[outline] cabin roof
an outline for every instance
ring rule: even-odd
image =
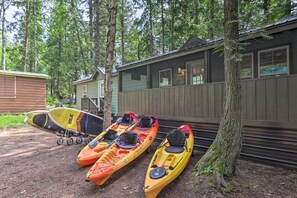
[[[125,64],[123,65],[117,66],[118,71],[137,67],[158,62],[178,57],[194,53],[199,52],[205,51],[214,48],[216,44],[223,42],[224,38],[225,37],[221,37],[206,41],[193,36],[191,36],[180,49],[175,50],[162,54],[161,54],[144,59]],[[282,19],[274,23],[255,28],[245,31],[240,32],[240,41],[243,41],[263,36],[263,33],[268,34],[272,34],[281,32],[292,29],[297,28],[297,16],[293,16],[286,18]]]
[[[37,78],[50,79],[50,76],[49,76],[45,74],[38,73],[26,72],[14,71],[0,70],[0,75],[13,76],[25,77],[32,78]]]
[[[83,83],[89,82],[95,80],[96,80],[97,75],[100,73],[103,75],[105,75],[105,69],[104,67],[100,67],[96,69],[93,73],[94,74],[90,74],[83,77],[73,82],[73,85],[77,85]],[[113,76],[117,75],[117,69],[115,68],[113,68],[112,73]]]

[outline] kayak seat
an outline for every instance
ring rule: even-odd
[[[122,120],[121,124],[129,126],[127,125],[130,125],[133,121],[133,117],[129,114],[124,114],[122,118]]]
[[[171,153],[182,153],[184,151],[184,147],[186,138],[185,134],[181,131],[177,129],[175,129],[168,133],[167,138],[168,142],[170,146],[166,147],[165,151]]]
[[[138,143],[139,138],[139,134],[131,131],[127,132],[122,133],[116,141],[117,145],[121,148],[128,149],[135,148],[136,146],[137,141]]]
[[[139,124],[139,129],[142,130],[147,130],[151,128],[153,121],[151,117],[149,116],[144,116],[140,119]]]
[[[103,135],[103,136],[101,140],[101,141],[109,143],[109,144],[113,142],[117,137],[117,131],[110,129]]]

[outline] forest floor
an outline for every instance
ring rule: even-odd
[[[83,148],[83,145],[75,145],[69,146],[65,145],[57,146],[56,141],[57,137],[52,133],[46,132],[30,127],[19,127],[15,128],[0,129],[0,197],[99,197],[106,197],[110,198],[119,197],[131,198],[138,197],[146,197],[142,189],[148,164],[158,143],[153,143],[150,155],[145,153],[128,165],[117,172],[101,187],[85,182],[85,176],[90,167],[81,167],[77,165],[76,160],[77,153]],[[175,180],[163,189],[159,195],[159,197],[171,198],[176,197],[296,197],[297,193],[297,172],[292,170],[264,165],[259,164],[248,161],[239,160],[238,165],[238,173],[236,178],[230,187],[224,190],[216,190],[205,178],[199,177],[193,182],[192,170],[196,162],[201,156],[198,152],[193,157],[183,173]]]

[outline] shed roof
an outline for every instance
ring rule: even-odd
[[[99,73],[99,72],[103,75],[105,75],[105,69],[104,67],[100,67],[98,68],[97,68],[93,74],[90,74],[83,77],[73,82],[73,85],[75,85],[88,82],[95,80],[97,76]],[[113,75],[117,75],[117,69],[115,68],[113,68],[112,73]]]
[[[223,42],[224,37],[217,38],[204,42],[201,39],[191,36],[183,46],[179,49],[175,50],[162,54],[146,58],[147,59],[138,60],[133,62],[118,66],[117,69],[119,71],[137,67],[158,62],[190,54],[203,51],[214,48],[215,44]],[[243,41],[263,36],[263,33],[272,34],[292,29],[297,28],[297,16],[293,16],[286,18],[282,19],[274,23],[252,29],[246,31],[240,32],[240,41]],[[196,42],[196,45],[192,45],[194,40],[201,42]],[[191,45],[186,45],[190,42]]]
[[[49,76],[45,74],[38,73],[26,72],[14,71],[0,70],[0,75],[15,76],[24,77],[33,78],[37,78],[50,79],[50,76]]]

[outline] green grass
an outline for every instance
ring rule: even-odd
[[[7,114],[3,114],[5,115],[0,115],[0,128],[7,127],[16,127],[24,125],[24,121],[25,115],[19,115]]]

